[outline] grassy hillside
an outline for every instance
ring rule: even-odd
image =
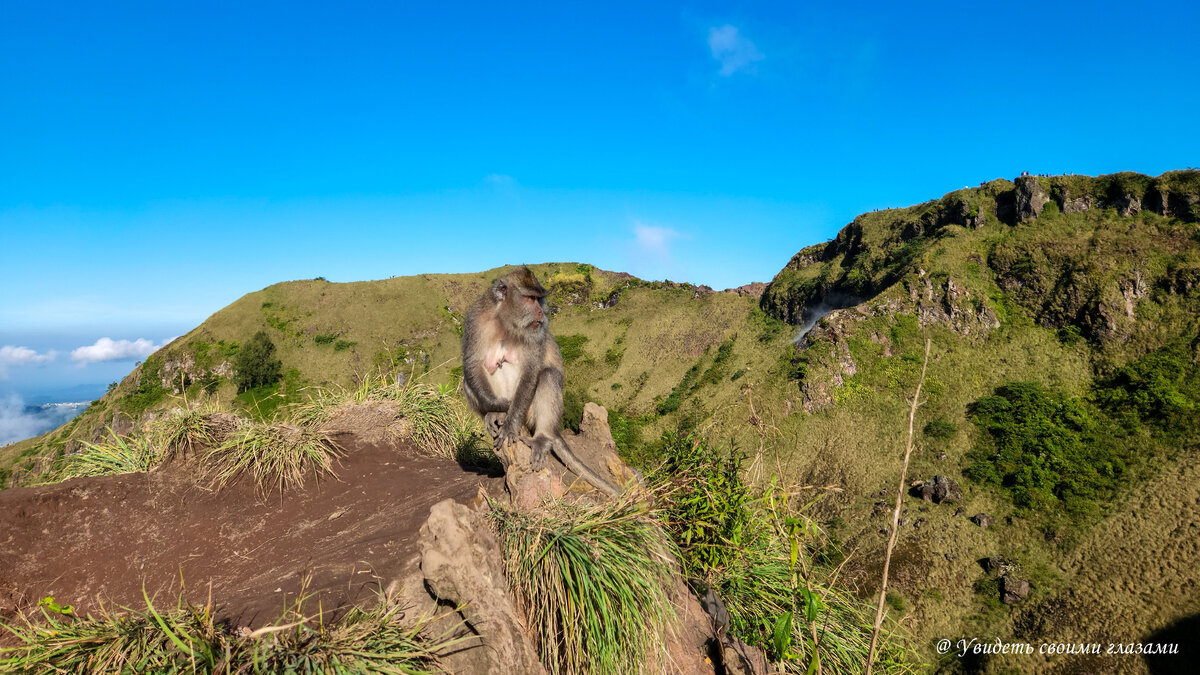
[[[774,279],[760,298],[680,284],[652,283],[574,263],[532,266],[551,293],[552,323],[567,366],[567,424],[576,423],[585,400],[606,405],[620,451],[634,463],[652,464],[662,451],[662,431],[681,429],[733,444],[747,457],[743,465],[752,480],[777,472],[798,485],[841,543],[842,575],[865,596],[877,589],[888,522],[879,506],[898,480],[908,403],[920,372],[923,339],[934,342],[918,422],[921,438],[908,475],[914,481],[941,474],[961,483],[963,502],[935,504],[908,495],[899,545],[891,563],[892,613],[911,627],[927,660],[953,671],[966,666],[953,659],[939,661],[932,643],[945,636],[1064,636],[1072,631],[1056,618],[1065,606],[1118,631],[1112,638],[1133,641],[1200,611],[1195,593],[1160,600],[1136,589],[1081,592],[1112,575],[1184,589],[1195,586],[1200,550],[1170,543],[1183,536],[1177,510],[1151,495],[1167,488],[1184,506],[1197,504],[1197,483],[1167,478],[1196,464],[1195,406],[1200,405],[1200,171],[1176,171],[1154,178],[1128,173],[1100,176],[1020,177],[956,191],[924,204],[860,215],[832,241],[800,250]],[[486,285],[508,267],[471,275],[426,275],[341,285],[318,280],[281,283],[245,296],[153,356],[79,418],[57,431],[0,450],[0,467],[13,472],[10,483],[26,482],[108,426],[120,431],[141,424],[157,410],[208,396],[260,417],[304,397],[308,385],[351,385],[372,373],[396,372],[456,385],[461,316]],[[237,394],[230,378],[238,350],[259,329],[275,343],[285,376],[274,386]],[[1032,585],[1029,597],[1013,607],[999,602],[997,576],[979,564],[991,557]],[[1090,664],[1060,658],[1052,667],[1140,667],[1140,661]],[[978,668],[1034,669],[1033,662],[1004,661]],[[967,520],[979,512],[994,519],[987,528]],[[816,325],[794,342],[806,318]],[[1128,554],[1111,554],[1118,541]]]

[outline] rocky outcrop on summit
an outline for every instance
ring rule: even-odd
[[[1019,222],[1028,222],[1040,216],[1045,206],[1050,200],[1049,194],[1041,183],[1041,179],[1033,176],[1020,176],[1015,181],[1016,187],[1015,198],[1016,214]]]

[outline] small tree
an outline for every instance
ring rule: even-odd
[[[243,345],[234,358],[233,366],[235,370],[234,379],[238,394],[256,387],[271,385],[281,380],[282,364],[279,359],[274,358],[276,347],[265,332],[260,330],[248,341]]]

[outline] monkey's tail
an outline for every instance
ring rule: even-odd
[[[552,445],[555,454],[563,464],[568,469],[593,486],[611,496],[620,496],[621,490],[606,480],[582,462],[566,444],[560,435],[554,433]]]

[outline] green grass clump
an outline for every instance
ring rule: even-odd
[[[509,583],[525,613],[543,662],[551,673],[640,673],[646,651],[661,647],[666,626],[675,616],[669,593],[676,565],[675,550],[651,509],[631,495],[618,501],[591,506],[558,503],[541,512],[512,511],[493,503],[489,514],[500,535]]]
[[[406,622],[402,607],[394,600],[381,596],[377,606],[365,609],[354,607],[338,621],[326,625],[319,614],[315,617],[302,614],[299,600],[276,623],[243,636],[235,634],[229,625],[215,620],[212,605],[195,606],[179,601],[172,610],[158,611],[147,596],[145,611],[105,612],[96,617],[80,618],[44,611],[40,621],[22,615],[20,625],[2,625],[16,640],[19,646],[0,649],[0,669],[9,672],[112,673],[347,673],[417,673],[440,672],[436,654],[457,642],[444,636],[428,640],[419,634],[433,620],[427,616]]]
[[[98,443],[83,443],[82,451],[67,456],[62,467],[54,477],[54,482],[80,477],[114,475],[149,471],[162,462],[165,450],[148,436],[121,437],[109,427],[109,440]]]
[[[211,412],[199,409],[177,408],[166,412],[151,424],[150,436],[157,438],[163,449],[165,459],[179,453],[188,453],[200,447],[210,447],[216,444],[218,437],[218,431],[212,420]]]
[[[582,357],[586,359],[586,354],[583,349],[583,345],[590,341],[586,335],[575,334],[577,335],[570,335],[556,336],[555,340],[559,345],[564,363],[569,363]]]
[[[701,363],[696,363],[687,370],[679,384],[673,388],[669,395],[657,404],[656,411],[659,415],[665,415],[677,411],[685,399],[694,389],[701,372]]]
[[[262,489],[268,491],[272,485],[282,492],[284,488],[297,488],[302,486],[306,476],[310,474],[315,478],[333,473],[333,461],[342,455],[340,448],[324,433],[300,426],[278,423],[273,424],[249,423],[233,433],[228,440],[208,451],[202,461],[216,484],[222,487],[241,475],[249,474]]]
[[[924,430],[925,436],[935,439],[948,439],[954,436],[958,430],[957,425],[943,418],[940,417],[930,421],[925,425]]]

